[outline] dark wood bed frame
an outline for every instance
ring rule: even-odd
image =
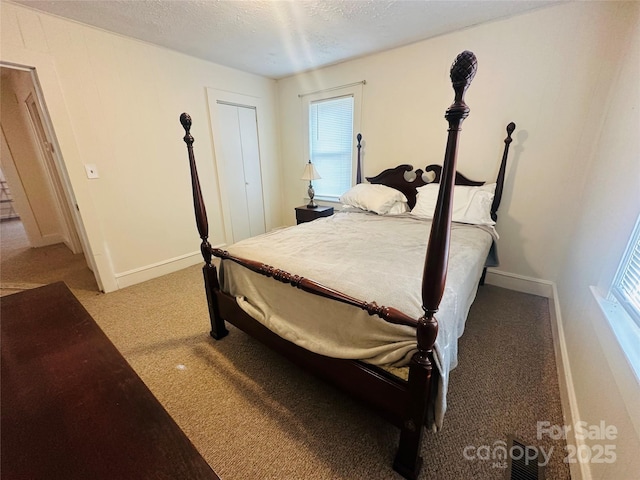
[[[208,241],[208,222],[197,173],[193,148],[194,138],[189,134],[192,122],[189,114],[183,113],[179,119],[184,128],[192,180],[192,187],[195,213],[204,261],[203,272],[211,323],[211,336],[218,340],[227,335],[225,320],[274,349],[298,365],[327,380],[368,404],[401,430],[398,450],[393,465],[394,469],[408,479],[416,479],[423,463],[420,454],[424,426],[437,389],[438,371],[433,368],[433,348],[438,332],[436,316],[445,286],[450,238],[452,202],[454,184],[481,185],[485,182],[474,182],[456,172],[456,154],[461,123],[470,113],[464,101],[464,94],[475,74],[477,66],[475,55],[465,50],[455,59],[450,73],[455,95],[454,101],[444,114],[449,126],[447,143],[443,166],[430,166],[425,169],[434,172],[440,187],[426,254],[422,284],[423,317],[416,319],[408,316],[396,309],[362,301],[311,280],[262,263],[232,256],[225,250],[211,247]],[[375,366],[359,361],[331,358],[308,351],[278,336],[244,312],[237,304],[235,298],[220,290],[216,266],[212,262],[212,256],[233,261],[253,271],[313,294],[358,307],[391,323],[409,325],[416,328],[417,350],[410,363],[408,380],[402,380]],[[411,165],[402,165],[368,178],[369,182],[389,185],[405,193],[411,206],[415,205],[416,188],[427,183],[422,178],[422,171],[418,170],[414,181],[406,181],[405,174],[414,170]],[[515,124],[509,123],[492,212],[494,219],[502,194],[507,154]],[[361,135],[358,135],[358,159],[360,160]]]

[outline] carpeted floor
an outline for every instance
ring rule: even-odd
[[[62,280],[72,289],[84,290],[97,292],[97,286],[93,274],[86,266],[83,254],[74,255],[63,243],[40,248],[31,248],[23,226],[19,219],[12,219],[0,222],[0,295],[6,295],[22,289],[40,286]]]
[[[400,479],[391,467],[399,432],[362,405],[295,367],[233,327],[229,336],[218,343],[208,336],[208,319],[200,269],[196,266],[106,295],[98,293],[86,266],[79,265],[72,275],[64,265],[56,274],[53,247],[46,247],[47,252],[29,252],[5,257],[5,225],[2,225],[2,284],[26,282],[34,284],[63,279],[222,479]],[[503,479],[505,464],[492,457],[510,434],[552,452],[545,478],[559,480],[570,478],[562,441],[536,438],[536,422],[563,425],[553,349],[547,299],[488,286],[480,288],[460,344],[459,365],[451,374],[448,410],[442,432],[426,434],[422,479]],[[50,261],[32,265],[29,275],[19,276],[23,268],[15,265],[30,258],[44,258]]]

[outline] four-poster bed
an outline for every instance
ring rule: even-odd
[[[408,207],[417,210],[420,202],[436,192],[437,199],[430,222],[417,215],[380,215],[348,209],[342,213],[239,242],[225,250],[211,247],[208,241],[208,224],[194,157],[190,115],[181,114],[191,171],[194,205],[204,262],[203,270],[211,323],[211,336],[218,340],[227,335],[226,320],[305,368],[326,379],[364,401],[401,429],[400,442],[393,468],[407,478],[417,478],[421,465],[420,448],[424,426],[441,424],[448,372],[456,363],[457,342],[495,236],[491,235],[501,196],[508,150],[515,124],[508,124],[503,157],[492,198],[489,222],[473,225],[452,224],[455,219],[454,184],[483,189],[484,182],[474,182],[456,172],[456,155],[460,125],[470,112],[463,97],[476,71],[476,57],[466,50],[457,57],[450,72],[456,98],[444,115],[450,127],[443,166],[429,166],[426,170],[433,173],[438,186],[431,193],[420,169],[412,180],[406,180],[413,167],[404,164],[367,179],[370,184],[402,193]],[[311,259],[303,246],[317,238]],[[384,261],[385,253],[396,248],[402,255]],[[337,258],[336,250],[347,249],[350,244],[355,247]],[[221,259],[220,272],[212,262],[213,255]],[[408,372],[405,378],[397,373],[398,368]],[[357,251],[362,248],[373,263]],[[328,243],[330,236],[343,244]],[[449,268],[450,279],[444,290]]]

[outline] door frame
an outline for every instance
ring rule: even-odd
[[[227,244],[233,243],[233,234],[231,226],[231,216],[229,204],[229,194],[227,190],[226,174],[222,162],[218,161],[216,142],[219,138],[216,133],[219,131],[218,124],[218,117],[216,107],[218,103],[241,107],[254,109],[256,113],[259,159],[263,210],[265,205],[265,189],[262,163],[264,156],[262,144],[260,141],[260,116],[262,109],[262,99],[259,97],[211,88],[206,88],[209,111],[210,129],[212,136],[213,153],[218,179],[218,186],[220,194],[221,207],[223,218],[224,237]],[[265,232],[267,229],[266,210],[265,213]]]
[[[44,113],[36,91],[36,98],[34,99],[30,93],[25,101],[35,138],[40,151],[48,178],[48,182],[52,187],[60,212],[64,230],[64,236],[63,241],[74,254],[78,254],[83,252],[82,245],[71,213],[73,209],[69,204],[65,194],[55,161],[56,151],[51,138],[50,134],[45,127],[43,118]],[[32,112],[32,104],[36,111]]]
[[[57,196],[65,201],[64,207],[68,210],[68,216],[64,215],[64,221],[68,222],[67,227],[73,230],[77,236],[88,267],[93,273],[100,291],[104,291],[103,283],[99,273],[83,221],[80,215],[76,199],[67,169],[62,155],[61,150],[45,100],[43,91],[37,75],[37,68],[0,60],[0,67],[28,72],[36,95],[36,102],[41,118],[43,128],[52,148],[51,154],[52,162],[51,167],[56,173],[60,183],[52,182],[52,186]]]

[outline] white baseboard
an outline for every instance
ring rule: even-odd
[[[564,419],[564,424],[572,427],[566,439],[567,445],[571,445],[577,452],[581,451],[580,446],[585,443],[583,438],[577,438],[575,434],[576,430],[574,427],[580,420],[578,405],[571,371],[558,296],[556,284],[552,282],[552,296],[549,300],[549,305],[556,363],[558,373],[560,393]],[[591,480],[592,477],[588,463],[577,462],[569,464],[571,477],[574,480]]]
[[[494,270],[488,270],[485,283],[516,291],[540,296],[548,298],[552,332],[562,408],[564,425],[573,426],[580,421],[580,417],[571,371],[558,296],[557,288],[555,282]],[[591,474],[588,463],[570,463],[570,472],[572,480],[591,480]],[[575,428],[570,429],[566,439],[567,444],[579,449],[584,440],[575,437]]]
[[[487,271],[485,283],[507,289],[544,297],[549,298],[553,298],[553,293],[554,283],[549,281],[491,269]]]
[[[29,238],[32,247],[40,248],[41,247],[58,244],[60,243],[64,243],[64,237],[57,233],[49,234],[40,236],[34,239]]]
[[[123,288],[183,269],[199,263],[204,263],[200,251],[191,253],[187,254],[160,262],[124,272],[115,274],[118,289]]]

